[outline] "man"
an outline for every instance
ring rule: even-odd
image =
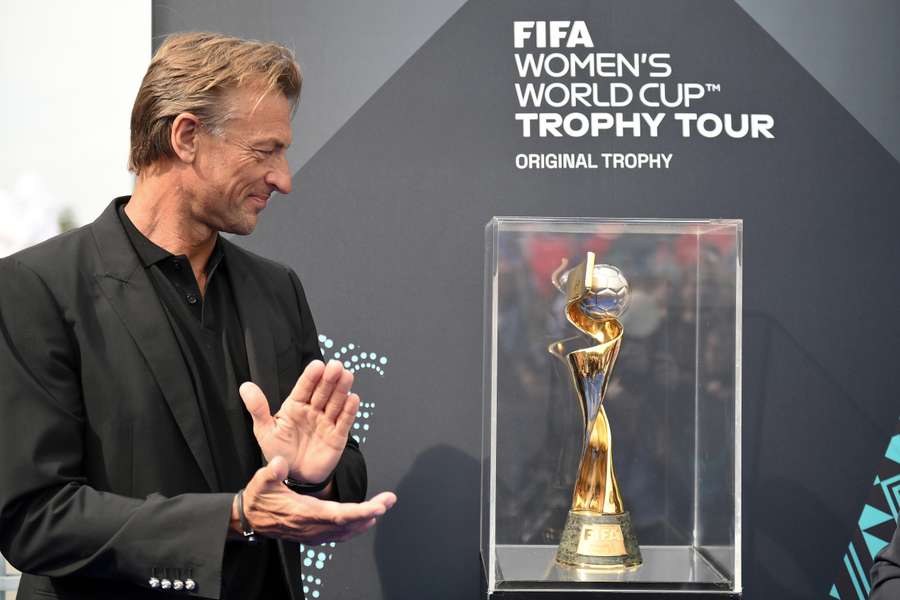
[[[871,589],[870,600],[892,600],[900,597],[900,528],[896,529],[891,542],[880,551],[876,556],[870,572],[871,580]]]
[[[337,362],[322,364],[315,327],[299,280],[290,269],[248,253],[219,236],[219,232],[250,234],[273,192],[290,193],[292,177],[284,154],[291,141],[291,119],[301,88],[300,70],[284,47],[195,32],[171,37],[157,51],[141,86],[132,114],[130,168],[138,175],[132,197],[117,198],[95,222],[0,261],[0,550],[23,573],[18,598],[157,598],[168,595],[220,598],[301,598],[298,544],[344,540],[370,528],[397,498],[387,491],[365,502],[366,471],[357,443],[348,436],[359,404],[350,373]]]

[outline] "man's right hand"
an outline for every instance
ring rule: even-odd
[[[268,464],[257,471],[244,490],[243,495],[244,514],[247,522],[257,535],[307,544],[316,544],[335,541],[344,541],[371,528],[379,517],[396,503],[396,495],[391,492],[383,492],[363,503],[342,503],[324,500],[295,493],[282,484],[288,473],[287,462],[281,457],[275,457]],[[230,523],[230,530],[239,536],[241,531],[237,500],[235,496]]]

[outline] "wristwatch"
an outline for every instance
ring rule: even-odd
[[[333,472],[321,482],[316,484],[303,483],[288,477],[283,481],[284,485],[296,493],[308,495],[319,492],[325,489],[333,479]]]

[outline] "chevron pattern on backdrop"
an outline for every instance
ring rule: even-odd
[[[869,572],[877,553],[888,544],[894,533],[900,508],[900,423],[897,432],[891,439],[880,465],[867,501],[862,510],[847,550],[843,557],[839,573],[829,592],[829,597],[840,600],[863,600],[868,598],[870,591]]]

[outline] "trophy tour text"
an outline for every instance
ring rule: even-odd
[[[664,52],[638,52],[628,53],[595,51],[595,45],[585,21],[513,21],[516,72],[515,93],[519,110],[514,115],[524,138],[641,137],[657,138],[664,127],[674,127],[681,138],[700,138],[774,139],[775,120],[770,114],[704,112],[700,105],[710,96],[721,93],[723,87],[717,82],[673,81],[672,56]]]

